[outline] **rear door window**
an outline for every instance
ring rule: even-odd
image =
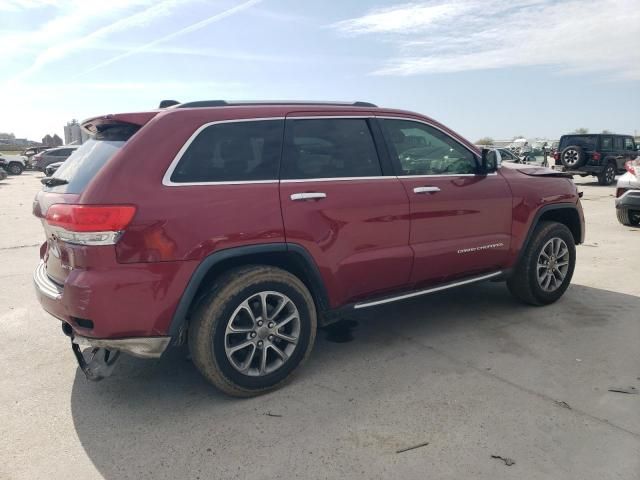
[[[347,178],[381,176],[382,172],[376,148],[367,120],[362,118],[320,119],[288,119],[282,175],[282,179]]]
[[[72,152],[52,177],[67,181],[63,185],[45,186],[45,190],[60,193],[71,193],[76,194],[81,193],[90,181],[106,163],[126,142],[140,127],[136,125],[126,124],[118,124],[110,126],[106,126],[77,149],[66,149]]]
[[[284,120],[265,120],[261,121],[247,121],[212,124],[204,128],[188,146],[170,176],[170,182],[175,183],[188,184],[277,180],[282,143]]]
[[[623,149],[623,142],[621,137],[615,137],[614,140],[614,149],[617,151],[622,151]]]
[[[611,151],[614,149],[613,144],[613,137],[602,137],[601,142],[601,149],[604,151]]]

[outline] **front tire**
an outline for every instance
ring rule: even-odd
[[[507,281],[508,288],[513,295],[522,302],[532,305],[545,305],[553,303],[561,297],[569,286],[575,267],[576,256],[574,239],[572,233],[565,225],[555,222],[541,222],[536,228],[527,246],[513,275]]]
[[[287,271],[267,266],[249,266],[232,270],[221,276],[201,303],[190,323],[188,341],[194,364],[208,381],[227,394],[239,397],[251,397],[271,391],[287,383],[309,355],[314,343],[317,326],[317,317],[314,301],[309,291],[301,280]]]

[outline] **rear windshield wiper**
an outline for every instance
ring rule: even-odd
[[[60,185],[64,185],[70,183],[66,180],[61,178],[50,177],[46,177],[42,179],[41,178],[41,183],[47,186],[51,187]]]

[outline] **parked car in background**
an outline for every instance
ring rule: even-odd
[[[515,298],[538,307],[556,302],[569,287],[576,262],[576,246],[584,240],[584,218],[577,188],[569,175],[539,167],[502,164],[496,152],[476,149],[470,142],[431,118],[415,113],[378,107],[369,103],[230,103],[218,100],[178,104],[172,108],[92,118],[82,124],[93,136],[51,176],[41,180],[44,186],[33,203],[33,214],[42,220],[45,239],[34,278],[37,296],[44,309],[60,320],[79,364],[89,379],[98,380],[110,374],[121,352],[147,358],[158,358],[171,346],[187,343],[195,365],[207,380],[228,394],[245,397],[258,395],[282,386],[309,356],[318,326],[325,326],[349,313],[485,280],[504,280]],[[92,347],[86,357],[80,347]]]
[[[4,169],[8,174],[15,175],[19,175],[23,172],[26,167],[26,160],[22,156],[12,155],[2,155],[0,158],[0,168]]]
[[[583,176],[596,176],[600,185],[609,185],[613,183],[617,174],[625,173],[625,163],[636,158],[638,153],[634,138],[630,135],[602,134],[571,134],[562,136],[559,142],[558,150],[554,156],[556,168]]]
[[[4,169],[0,168],[0,181],[1,181],[7,178],[8,174]]]
[[[46,176],[49,177],[53,175],[59,168],[59,167],[63,165],[64,162],[55,162],[57,163],[52,163],[47,166],[46,166],[44,171]]]
[[[617,184],[615,204],[617,217],[620,223],[627,226],[640,226],[640,158],[632,161],[627,162],[625,166],[627,172],[619,178]]]
[[[46,146],[39,146],[37,147],[32,147],[28,148],[21,153],[21,155],[27,157],[27,159],[29,159],[33,156],[52,147]]]
[[[500,153],[502,161],[512,162],[517,163],[521,163],[521,159],[512,151],[506,148],[497,148],[499,149],[495,149]]]
[[[44,172],[46,166],[52,163],[60,162],[66,160],[74,151],[78,149],[78,146],[65,146],[63,147],[58,147],[49,149],[36,154],[33,158],[33,167],[37,170]]]

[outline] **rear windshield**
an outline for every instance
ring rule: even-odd
[[[120,124],[108,127],[96,134],[72,153],[51,177],[68,181],[68,183],[45,188],[45,190],[60,193],[80,194],[90,181],[107,162],[126,142],[139,128],[137,125]]]
[[[561,149],[571,145],[579,146],[586,150],[597,150],[597,136],[593,135],[570,135],[566,136],[562,136],[559,147]]]

